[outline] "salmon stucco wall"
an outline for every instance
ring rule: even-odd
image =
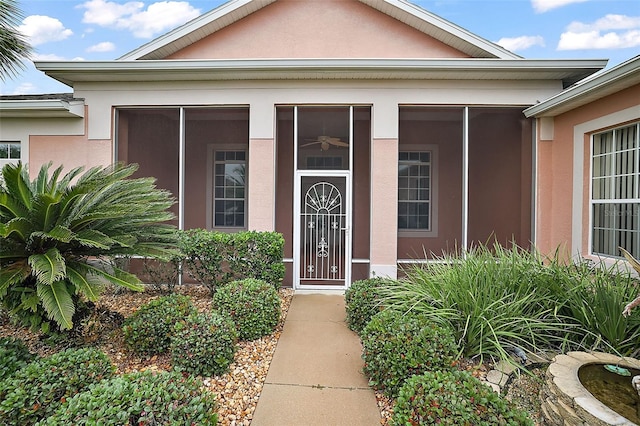
[[[52,162],[54,168],[62,165],[66,173],[76,167],[82,166],[87,170],[95,166],[105,166],[112,163],[113,149],[111,140],[89,140],[84,136],[31,136],[29,142],[29,166],[31,177],[36,176],[42,165]]]
[[[640,85],[636,85],[559,115],[554,118],[553,128],[554,132],[553,139],[549,141],[538,140],[538,181],[536,245],[544,253],[550,253],[560,247],[562,256],[588,255],[589,251],[589,238],[590,139],[592,134],[625,124],[640,119]],[[579,157],[574,161],[575,155]]]
[[[282,0],[271,4],[166,58],[169,59],[308,58],[460,58],[467,55],[415,29],[356,0]]]

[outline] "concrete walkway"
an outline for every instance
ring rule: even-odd
[[[358,336],[348,329],[345,323],[345,310],[344,297],[340,295],[308,294],[304,295],[296,294],[293,298],[265,383],[252,420],[252,426],[268,426],[359,425],[374,426],[380,424],[380,414],[373,391],[368,387],[366,378],[362,372],[361,345]]]

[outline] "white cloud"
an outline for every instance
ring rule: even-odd
[[[66,60],[65,58],[58,55],[52,54],[42,54],[36,53],[32,55],[33,62],[34,61],[42,61],[40,60],[47,61],[61,61]]]
[[[31,94],[37,93],[39,89],[38,89],[37,85],[34,84],[30,82],[25,82],[23,83],[22,83],[14,89],[12,95]]]
[[[107,52],[115,50],[115,46],[114,43],[110,42],[101,42],[86,49],[87,52]]]
[[[71,30],[64,27],[64,25],[57,19],[46,16],[38,15],[32,15],[25,18],[22,24],[17,28],[20,32],[29,38],[29,42],[34,46],[40,45],[48,42],[65,40],[73,34]]]
[[[565,6],[569,4],[576,3],[584,2],[590,0],[531,0],[532,5],[535,12],[539,13],[543,13],[553,9]]]
[[[567,28],[567,31],[572,32],[586,32],[594,30],[600,31],[601,30],[623,30],[640,28],[640,16],[636,17],[614,14],[609,14],[604,17],[599,19],[591,24],[587,24],[576,21],[572,22]]]
[[[592,23],[585,23],[576,21],[571,23],[561,35],[557,48],[557,50],[605,49],[619,49],[640,46],[640,16],[636,17],[610,14],[604,17],[599,19]]]
[[[192,7],[187,1],[163,1],[152,3],[144,10],[144,3],[134,1],[122,4],[104,0],[90,0],[79,6],[86,9],[83,16],[83,22],[101,26],[131,31],[135,37],[144,38],[150,38],[159,33],[176,27],[200,15],[200,10]]]
[[[510,51],[519,51],[524,50],[536,45],[544,47],[545,45],[544,38],[541,36],[521,36],[512,38],[506,37],[502,38],[495,43],[499,45]]]

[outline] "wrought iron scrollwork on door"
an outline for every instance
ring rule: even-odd
[[[328,182],[319,182],[312,185],[305,194],[302,214],[303,226],[302,257],[303,265],[302,269],[303,279],[312,280],[344,280],[344,233],[346,216],[343,196],[338,187]]]

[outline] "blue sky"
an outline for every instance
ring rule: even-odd
[[[413,0],[412,2],[476,34],[530,59],[609,59],[609,68],[640,53],[640,0]],[[27,35],[35,50],[34,60],[108,60],[115,59],[193,18],[224,3],[220,0],[163,1],[91,0],[20,0],[24,16],[20,30]],[[0,95],[72,92],[71,88],[47,77],[28,62],[26,70],[18,76],[0,83]]]

